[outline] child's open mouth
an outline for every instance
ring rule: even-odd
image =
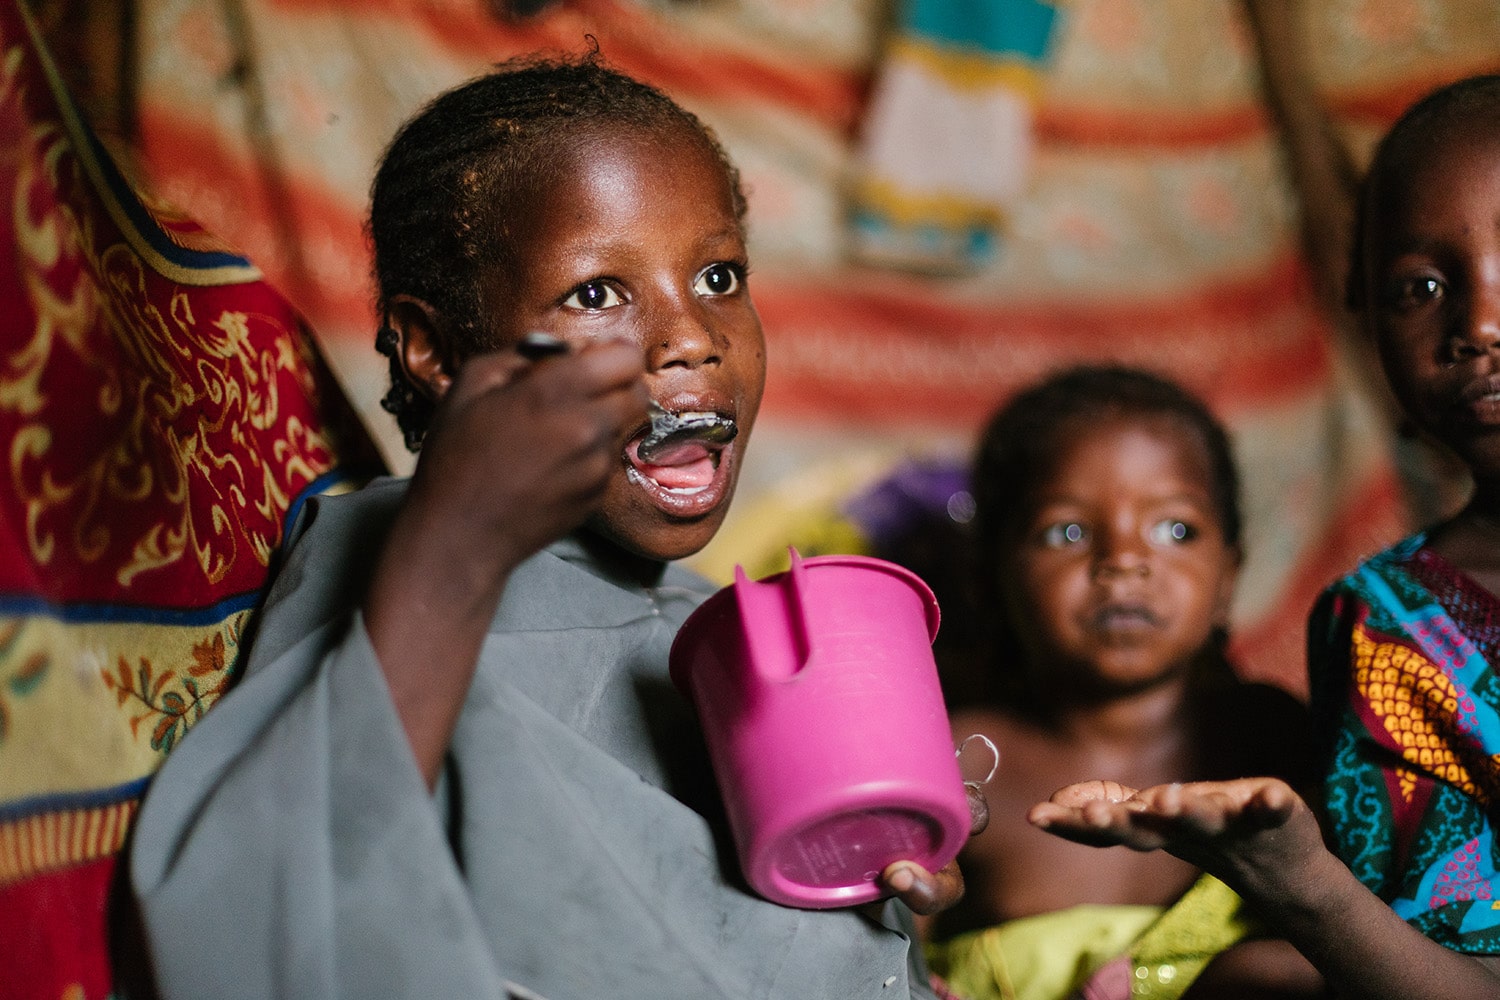
[[[679,516],[694,516],[711,510],[724,499],[727,480],[724,457],[738,431],[733,418],[710,412],[665,413],[666,420],[655,418],[652,425],[631,440],[625,450],[630,480],[643,488],[662,509]]]

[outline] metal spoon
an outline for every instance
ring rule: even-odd
[[[674,449],[694,441],[712,444],[727,444],[736,437],[738,429],[733,420],[714,413],[693,413],[678,415],[665,410],[653,401],[651,405],[651,430],[641,441],[637,449],[639,459],[649,464],[656,464]]]

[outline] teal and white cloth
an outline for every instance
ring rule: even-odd
[[[851,242],[854,256],[864,262],[938,273],[963,273],[981,266],[994,255],[1008,208],[1024,189],[1032,153],[1032,126],[1041,77],[1056,36],[1058,4],[1039,0],[908,0],[878,75],[864,126],[851,215]]]

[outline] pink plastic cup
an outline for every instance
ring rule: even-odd
[[[808,909],[849,906],[881,897],[877,875],[893,860],[912,860],[934,871],[953,859],[969,834],[970,815],[931,649],[940,618],[936,601],[920,578],[893,563],[860,556],[821,556],[803,560],[793,549],[791,571],[753,582],[737,567],[735,582],[710,598],[683,624],[670,653],[670,676],[697,707],[745,876],[755,891],[772,901]]]

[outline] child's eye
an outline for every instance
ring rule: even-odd
[[[1087,532],[1082,524],[1075,522],[1060,522],[1048,526],[1043,530],[1042,537],[1043,543],[1050,548],[1064,548],[1077,545],[1083,542],[1087,536]]]
[[[566,307],[587,310],[601,310],[615,307],[623,303],[623,299],[613,287],[603,281],[591,281],[579,286],[564,299],[562,304]]]
[[[694,283],[694,291],[699,295],[719,296],[733,294],[739,290],[742,278],[742,269],[738,266],[726,263],[719,263],[710,266],[700,273]]]
[[[1190,523],[1174,518],[1167,518],[1152,524],[1147,531],[1148,540],[1153,544],[1167,546],[1189,542],[1199,537],[1199,529]]]
[[[1429,276],[1421,276],[1394,281],[1387,295],[1389,305],[1397,309],[1413,309],[1444,298],[1446,287],[1442,280]]]

